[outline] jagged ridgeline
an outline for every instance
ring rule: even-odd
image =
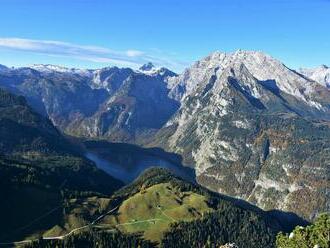
[[[103,197],[103,211],[94,214],[94,219],[99,214],[106,213],[116,205],[116,211],[103,216],[79,233],[66,237],[62,240],[40,240],[32,243],[26,247],[53,247],[57,246],[72,247],[90,247],[96,244],[100,247],[153,247],[216,247],[233,241],[240,247],[275,247],[275,237],[280,230],[284,230],[279,221],[270,214],[252,206],[240,206],[232,200],[209,191],[199,186],[186,182],[164,169],[152,168],[143,173],[137,180],[116,192],[111,198],[108,207]],[[85,209],[85,215],[74,210],[79,206],[78,202],[71,199],[68,203],[66,215],[74,212],[82,218],[91,219],[87,212],[93,217],[93,203],[98,200],[89,198],[80,198],[80,203]],[[45,236],[58,236],[58,229],[54,228],[47,232]]]
[[[73,135],[88,137],[106,137],[114,141],[133,142],[153,133],[163,125],[179,107],[179,102],[170,98],[168,94],[169,90],[166,82],[166,78],[177,75],[165,68],[156,69],[150,64],[147,70],[135,71],[129,68],[120,68],[114,67],[95,70],[73,70],[47,66],[35,66],[31,68],[22,68],[0,71],[0,84],[13,92],[24,95],[32,106],[41,113],[49,116],[53,123],[64,131]]]

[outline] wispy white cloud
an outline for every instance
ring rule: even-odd
[[[16,38],[0,38],[0,48],[28,52],[53,56],[68,57],[91,62],[117,64],[115,65],[124,66],[137,67],[142,64],[150,61],[160,66],[165,66],[175,70],[182,70],[188,63],[173,59],[168,58],[165,56],[161,57],[157,57],[140,50],[132,49],[124,51],[119,51],[97,46],[88,46],[59,41],[45,40],[39,40]]]
[[[144,55],[144,52],[136,50],[127,50],[126,52],[127,56],[131,57],[135,57]]]

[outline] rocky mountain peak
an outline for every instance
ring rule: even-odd
[[[177,74],[168,69],[164,67],[155,67],[155,65],[153,63],[149,62],[139,68],[137,72],[152,76],[160,76],[163,78],[172,77],[177,76]]]
[[[326,65],[322,65],[316,68],[301,68],[299,71],[300,73],[309,78],[315,81],[321,85],[326,87],[329,88],[330,88],[330,68]]]
[[[208,56],[198,61],[191,67],[178,77],[170,80],[171,90],[171,96],[176,99],[180,100],[193,93],[198,88],[210,79],[216,69],[218,74],[223,73],[226,68],[235,64],[243,63],[254,78],[261,82],[267,82],[272,81],[276,86],[281,91],[307,103],[313,105],[310,101],[310,96],[315,92],[317,87],[319,87],[317,83],[304,77],[292,70],[276,59],[260,51],[250,51],[238,50],[231,53],[220,52],[218,51],[212,53]]]
[[[140,67],[139,70],[144,71],[150,71],[154,69],[155,69],[155,67],[152,62],[149,62],[145,64]]]
[[[170,84],[172,88],[171,94],[174,99],[182,99],[191,94],[198,88],[210,79],[211,76],[215,74],[215,70],[218,76],[226,72],[226,69],[233,67],[234,71],[243,73],[244,71],[259,80],[264,80],[273,79],[272,71],[275,70],[269,68],[265,69],[262,67],[269,65],[277,65],[271,67],[283,67],[286,69],[282,64],[264,53],[256,51],[251,51],[237,50],[236,52],[230,53],[215,51],[205,58],[198,61],[190,68],[178,77],[170,80]],[[261,69],[267,70],[264,73],[260,72]]]
[[[275,60],[270,56],[260,51],[254,51],[242,50],[240,49],[233,52],[228,53],[226,52],[216,51],[212,53],[203,60],[208,66],[216,65],[219,66],[219,65],[223,68],[227,67],[229,63],[236,62],[238,62],[245,63],[254,61],[254,63],[258,63],[262,62],[266,60]]]

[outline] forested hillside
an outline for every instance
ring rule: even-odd
[[[63,203],[64,207],[61,213],[54,216],[53,221],[48,223],[48,231],[44,232],[40,239],[35,235],[32,243],[28,243],[26,247],[89,247],[93,246],[106,247],[113,245],[113,247],[216,247],[232,242],[236,243],[240,247],[275,247],[275,239],[278,232],[284,229],[277,218],[266,212],[251,206],[240,206],[232,200],[193,184],[186,182],[164,169],[157,168],[148,170],[132,183],[116,192],[111,196],[92,193],[66,195]],[[63,240],[53,239],[52,237],[63,236]],[[69,234],[70,229],[77,228],[76,232]]]
[[[54,127],[50,121],[31,110],[23,97],[16,96],[0,89],[0,193],[2,201],[0,205],[0,237],[1,241],[19,240],[46,230],[62,221],[63,211],[67,199],[74,196],[78,197],[89,195],[109,195],[124,184],[100,170],[91,162],[81,156],[78,148],[72,144]]]
[[[330,247],[330,217],[329,213],[324,213],[319,216],[313,224],[306,227],[297,226],[290,234],[285,234],[281,233],[277,235],[276,246],[279,248],[286,248],[307,247],[311,247],[326,248]]]

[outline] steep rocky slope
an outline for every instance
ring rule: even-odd
[[[53,123],[62,130],[70,134],[91,137],[101,137],[113,140],[133,142],[141,136],[147,135],[160,128],[171,116],[177,110],[179,103],[168,96],[168,88],[166,78],[177,75],[165,68],[155,68],[151,63],[136,71],[126,68],[109,67],[97,70],[90,70],[72,69],[49,65],[36,65],[25,68],[4,69],[0,71],[0,85],[13,92],[25,96],[30,104],[40,113],[49,116]],[[154,118],[155,114],[159,117]]]
[[[86,118],[78,125],[80,128],[75,131],[77,125],[74,123],[70,132],[80,136],[97,137],[106,137],[113,141],[126,141],[130,142],[161,128],[166,122],[175,112],[179,106],[178,102],[168,97],[168,90],[163,77],[159,75],[147,75],[140,73],[133,74],[128,77],[111,97],[107,99],[93,116]]]
[[[330,123],[321,119],[329,120],[330,114],[329,110],[330,96],[329,91],[312,80],[308,80],[267,55],[257,52],[238,51],[232,54],[219,53],[217,52],[198,62],[178,77],[170,79],[172,85],[171,96],[181,100],[181,107],[158,134],[153,145],[160,145],[183,156],[185,163],[195,168],[199,183],[213,190],[248,200],[266,209],[276,208],[295,212],[309,219],[313,219],[319,212],[329,210],[329,196],[327,192],[330,176],[329,166],[330,162]]]
[[[196,89],[204,87],[218,75],[222,74],[224,70],[232,64],[236,64],[243,63],[250,74],[262,84],[275,92],[281,92],[294,97],[297,100],[307,105],[307,109],[311,108],[311,112],[317,113],[324,118],[329,118],[329,103],[330,101],[329,94],[326,88],[322,87],[317,83],[288,68],[279,61],[264,53],[253,51],[245,51],[239,50],[233,53],[229,53],[215,52],[203,59],[197,62],[190,68],[189,68],[178,77],[169,78],[169,83],[171,87],[170,95],[176,99],[183,99],[187,96],[193,94]]]

